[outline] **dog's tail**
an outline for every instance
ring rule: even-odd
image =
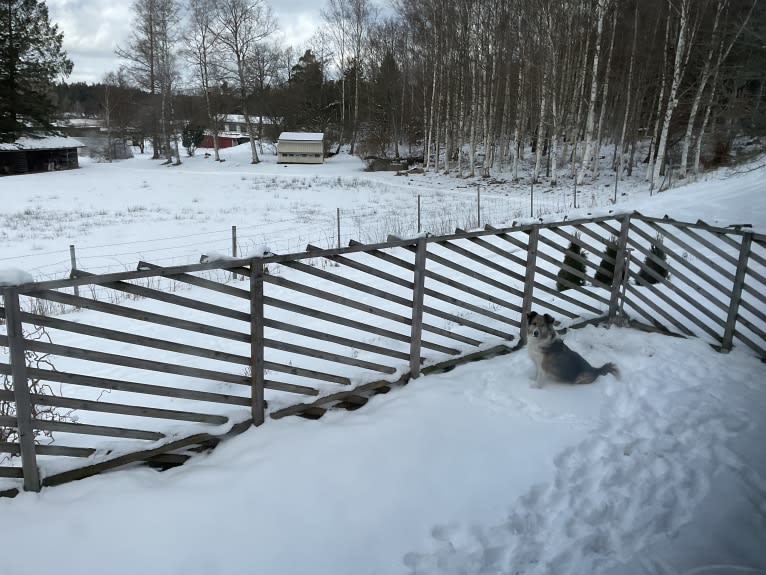
[[[599,376],[600,375],[613,374],[616,379],[620,380],[621,378],[620,372],[618,367],[614,363],[610,362],[600,367],[595,370]]]

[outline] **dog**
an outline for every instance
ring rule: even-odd
[[[589,384],[601,375],[612,374],[619,379],[620,375],[619,370],[614,363],[607,363],[598,368],[591,366],[581,355],[567,347],[554,328],[554,318],[548,314],[541,315],[536,312],[529,312],[527,316],[527,347],[529,355],[536,367],[536,376],[534,387],[541,388],[544,374],[555,381],[574,384]]]

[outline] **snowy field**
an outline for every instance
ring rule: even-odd
[[[524,351],[461,367],[449,373],[424,377],[371,401],[357,412],[332,411],[316,422],[293,418],[268,422],[177,468],[163,473],[140,467],[0,501],[0,536],[7,551],[0,555],[0,575],[113,572],[205,575],[213,573],[318,574],[400,573],[701,574],[766,573],[766,393],[763,364],[744,349],[717,355],[703,341],[674,339],[621,328],[569,330],[565,340],[595,364],[614,360],[624,374],[620,382],[608,375],[587,388],[556,385],[531,390],[532,364]],[[85,164],[81,170],[0,179],[0,268],[19,268],[40,279],[65,277],[70,270],[69,245],[76,245],[79,268],[93,272],[132,270],[139,259],[165,265],[196,262],[202,252],[230,253],[232,225],[237,227],[241,256],[267,245],[277,253],[303,250],[309,242],[326,248],[337,244],[336,217],[340,209],[341,240],[380,241],[389,233],[406,236],[417,232],[417,196],[421,196],[423,229],[443,233],[476,225],[477,187],[481,184],[481,224],[503,225],[530,217],[529,186],[431,175],[396,176],[391,173],[364,173],[360,161],[341,154],[320,166],[279,166],[268,152],[259,166],[248,165],[248,149],[224,150],[224,164],[198,155],[173,168],[142,158],[111,164]],[[556,191],[537,186],[532,213],[547,220],[630,211],[718,225],[752,223],[756,231],[766,232],[766,170],[763,158],[652,197],[639,177],[620,183],[617,205],[611,203],[613,181],[608,177],[580,190],[576,209],[566,180]]]

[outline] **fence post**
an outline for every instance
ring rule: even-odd
[[[341,250],[341,238],[340,233],[341,235],[340,220],[340,208],[336,208],[337,231],[337,248]]]
[[[420,193],[417,197],[417,234],[421,233],[421,198]]]
[[[619,305],[620,294],[624,284],[627,284],[628,278],[628,274],[625,273],[629,266],[627,247],[630,225],[630,215],[627,213],[621,223],[620,234],[617,243],[617,252],[615,256],[615,261],[613,277],[611,289],[608,319],[610,324],[615,323],[618,319],[618,312],[622,309]]]
[[[24,489],[28,491],[40,491],[40,478],[36,460],[34,429],[32,425],[32,412],[33,408],[27,381],[27,372],[21,316],[18,292],[12,289],[4,289],[3,291],[9,352],[19,440],[24,483]]]
[[[232,257],[235,258],[237,257],[237,236],[236,225],[232,225]],[[232,279],[237,281],[237,274],[232,272]]]
[[[530,200],[530,217],[534,217],[534,200],[533,202],[534,194],[534,178],[531,183]]]
[[[413,291],[410,356],[410,372],[413,379],[419,377],[420,373],[420,361],[422,330],[423,309],[427,252],[427,245],[425,236],[417,239],[416,252],[414,266]]]
[[[748,261],[751,249],[752,241],[752,232],[745,232],[742,239],[736,273],[732,290],[731,300],[726,323],[724,335],[722,341],[722,351],[730,351],[732,348],[734,335],[739,307],[747,269]]]
[[[251,333],[251,412],[254,425],[258,426],[265,422],[264,380],[265,378],[264,359],[264,265],[261,258],[251,260],[250,287]]]
[[[520,344],[523,345],[527,343],[527,314],[531,311],[534,286],[534,281],[539,234],[539,226],[533,226],[530,232],[528,240],[526,266],[524,289],[522,305],[522,312],[520,334]]]
[[[70,255],[71,267],[70,277],[74,277],[74,275],[77,269],[75,250],[75,247],[72,243],[69,247],[70,251]],[[74,291],[74,295],[79,297],[79,288],[76,284],[73,289]]]
[[[481,228],[481,190],[480,186],[477,186],[477,228]]]

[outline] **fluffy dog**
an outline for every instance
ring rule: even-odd
[[[527,347],[529,355],[536,367],[535,387],[542,387],[543,374],[558,382],[577,384],[590,384],[599,376],[611,373],[619,379],[619,371],[616,365],[610,362],[598,368],[593,367],[580,355],[566,346],[554,328],[554,318],[548,314],[541,315],[536,312],[530,312],[527,316],[528,323],[527,330]]]

